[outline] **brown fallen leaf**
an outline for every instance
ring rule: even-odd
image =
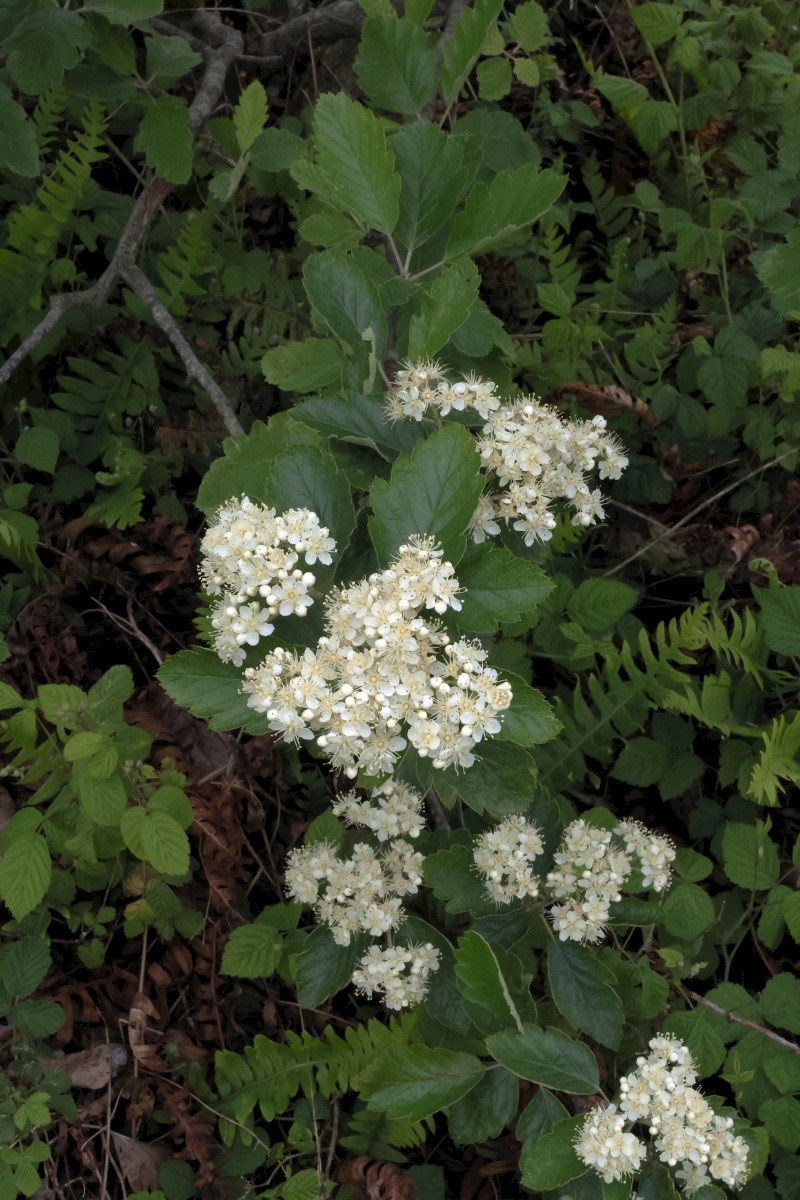
[[[128,1053],[123,1045],[100,1043],[82,1051],[66,1055],[58,1060],[58,1068],[67,1075],[74,1087],[96,1090],[105,1088],[111,1079],[128,1061]]]
[[[133,1190],[155,1190],[158,1186],[158,1168],[169,1156],[167,1150],[162,1146],[138,1142],[113,1130],[111,1135],[114,1151],[126,1180]]]
[[[724,531],[729,537],[729,547],[737,562],[741,562],[752,549],[761,539],[760,532],[752,525],[747,524],[739,526],[730,526],[724,527]]]

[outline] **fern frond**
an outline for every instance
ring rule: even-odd
[[[339,1143],[347,1148],[375,1159],[398,1162],[405,1161],[407,1156],[397,1151],[412,1148],[422,1145],[427,1136],[436,1126],[433,1118],[417,1121],[389,1118],[386,1113],[361,1107],[351,1115],[348,1121],[348,1133],[339,1139]]]
[[[542,782],[555,791],[586,774],[586,757],[605,763],[610,758],[614,739],[626,740],[643,727],[652,709],[664,703],[673,691],[685,691],[690,685],[690,677],[680,668],[696,664],[689,651],[697,645],[705,615],[702,610],[691,609],[668,623],[661,623],[651,635],[641,629],[637,639],[606,651],[602,671],[586,676],[585,685],[578,684],[571,693],[556,698],[557,713],[564,727],[557,739],[540,748],[540,760],[543,764]]]
[[[591,156],[582,167],[582,178],[590,197],[598,227],[610,243],[616,241],[624,232],[630,223],[630,205],[627,199],[617,194],[602,176],[597,157]]]
[[[733,666],[751,676],[759,686],[763,686],[764,677],[773,678],[777,673],[766,666],[769,652],[759,620],[752,609],[746,609],[741,613],[735,610],[729,611],[729,628],[717,613],[709,613],[701,631],[704,641],[719,657],[723,657]]]
[[[572,246],[556,223],[552,221],[543,229],[540,246],[540,254],[547,266],[551,282],[558,284],[569,294],[574,295],[582,276],[581,268],[572,255]]]
[[[652,385],[660,382],[666,369],[677,353],[676,301],[674,297],[670,297],[659,312],[653,314],[649,320],[640,325],[624,347],[624,356],[634,383],[640,386]]]
[[[286,1110],[299,1090],[309,1094],[312,1090],[326,1098],[353,1089],[355,1080],[381,1055],[396,1044],[406,1044],[414,1038],[417,1019],[411,1014],[386,1024],[374,1019],[361,1026],[348,1029],[343,1037],[326,1028],[324,1037],[318,1039],[309,1034],[288,1033],[283,1044],[258,1035],[242,1056],[230,1051],[219,1051],[215,1057],[216,1079],[221,1111],[239,1122],[245,1122],[257,1106],[264,1120],[270,1120]]]
[[[115,349],[102,349],[92,359],[68,358],[69,373],[57,376],[58,390],[51,396],[56,405],[75,416],[89,418],[84,422],[77,422],[82,431],[90,430],[99,420],[107,425],[110,417],[138,415],[151,402],[159,396],[159,375],[150,343],[146,341],[136,342],[117,333],[115,340]]]
[[[104,128],[102,109],[93,101],[85,111],[81,127],[58,156],[52,173],[43,179],[33,203],[23,205],[14,212],[9,220],[7,244],[0,251],[0,311],[10,314],[0,334],[0,341],[28,329],[31,317],[29,309],[40,309],[42,302],[42,290],[62,238],[85,193],[93,166],[105,156],[101,148]]]
[[[39,96],[36,106],[32,114],[32,118],[36,131],[36,136],[40,152],[44,156],[48,154],[52,143],[61,126],[66,109],[67,99],[67,93],[63,86],[59,84],[49,88]]]
[[[753,768],[747,792],[748,797],[757,803],[778,806],[787,782],[800,786],[800,763],[797,758],[800,748],[800,711],[791,718],[782,716],[775,719],[768,730],[763,733],[764,747]]]
[[[197,280],[208,273],[211,249],[208,229],[209,223],[208,213],[191,213],[186,219],[175,242],[159,255],[156,268],[163,284],[162,295],[166,306],[175,316],[186,316],[189,310],[187,300],[205,295],[207,290],[206,286]]]

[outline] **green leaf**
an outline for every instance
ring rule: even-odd
[[[549,34],[547,16],[541,5],[534,0],[527,0],[517,6],[511,17],[511,33],[513,38],[522,49],[529,53],[534,53],[542,48],[548,40]]]
[[[464,592],[461,596],[462,608],[456,618],[460,628],[477,633],[493,633],[499,625],[518,621],[523,616],[529,616],[535,608],[553,589],[553,584],[539,567],[523,559],[518,558],[504,548],[482,544],[469,547],[459,565],[458,578]]]
[[[795,227],[788,235],[785,243],[775,246],[759,254],[756,266],[756,274],[769,293],[771,303],[778,313],[793,320],[800,319],[800,227]]]
[[[543,744],[555,738],[563,727],[551,705],[540,692],[532,688],[521,679],[505,670],[502,676],[511,684],[513,695],[512,703],[502,716],[502,726],[497,738],[501,741],[510,741],[524,747]]]
[[[778,1144],[791,1153],[796,1152],[800,1146],[800,1101],[790,1096],[783,1096],[763,1102],[758,1111],[759,1118],[764,1122],[771,1136]]]
[[[369,17],[363,24],[358,55],[353,66],[361,88],[372,104],[388,111],[406,115],[416,115],[432,97],[435,84],[436,54],[429,46],[428,38],[423,29],[406,18]]]
[[[191,650],[181,651],[166,660],[158,670],[157,677],[167,693],[177,703],[190,711],[193,715],[207,719],[211,728],[217,730],[244,729],[252,733],[264,733],[269,725],[262,715],[256,714],[249,708],[241,691],[241,670],[228,663],[222,663],[213,651],[202,647]]]
[[[83,8],[89,11],[96,12],[103,16],[113,24],[133,24],[144,21],[161,13],[164,7],[164,0],[84,0]]]
[[[39,151],[34,123],[28,119],[23,108],[15,102],[9,89],[0,83],[0,172],[13,172],[27,178],[36,177],[40,171]]]
[[[278,967],[282,952],[282,943],[277,930],[261,923],[254,922],[233,930],[225,946],[220,967],[220,974],[248,978],[262,978],[272,975]]]
[[[545,1088],[538,1088],[520,1116],[515,1129],[515,1136],[523,1145],[523,1154],[534,1145],[551,1129],[562,1120],[568,1117],[568,1111],[552,1092]]]
[[[477,269],[470,260],[465,260],[454,265],[444,268],[420,299],[418,312],[411,316],[408,339],[408,358],[417,361],[432,357],[448,343],[453,335],[466,320],[473,305],[478,298],[479,276]]]
[[[421,425],[413,421],[392,422],[386,418],[382,404],[377,400],[349,391],[347,396],[329,395],[312,398],[297,405],[292,410],[297,419],[306,423],[324,435],[374,449],[385,459],[392,462],[401,453],[410,453],[416,443],[425,437]]]
[[[147,75],[152,82],[160,86],[171,83],[180,78],[204,60],[202,55],[193,49],[184,37],[151,33],[144,39],[147,50]],[[160,4],[160,0],[152,0],[156,2]]]
[[[317,165],[324,179],[325,198],[328,203],[350,213],[368,227],[389,235],[393,230],[399,215],[400,181],[381,121],[371,111],[340,93],[326,93],[319,97],[314,110],[313,133]]]
[[[462,12],[442,50],[442,61],[440,71],[440,83],[443,99],[448,107],[453,104],[482,49],[488,34],[502,7],[502,0],[475,0],[474,4]]]
[[[476,74],[480,99],[487,101],[496,101],[505,97],[510,91],[512,84],[512,69],[510,61],[504,57],[494,57],[485,59],[478,64]]]
[[[267,502],[269,478],[267,467],[271,460],[287,449],[302,446],[318,445],[321,440],[319,435],[311,429],[293,420],[285,413],[270,418],[268,425],[257,420],[248,434],[226,439],[223,443],[223,456],[215,460],[202,480],[197,499],[198,507],[209,517],[226,501],[246,495],[255,502]]]
[[[728,878],[734,883],[750,891],[769,889],[777,883],[780,870],[777,848],[771,840],[766,823],[760,821],[752,825],[735,822],[726,822],[723,833],[722,846],[723,865]]]
[[[245,89],[241,95],[233,114],[233,122],[236,141],[241,153],[247,153],[266,124],[268,108],[266,92],[262,84],[257,80],[253,80]]]
[[[476,873],[472,853],[467,846],[455,845],[447,849],[430,854],[424,859],[423,872],[425,881],[438,899],[445,901],[445,912],[457,914],[478,909],[486,912],[492,907],[485,897],[485,889]]]
[[[458,425],[449,425],[418,444],[410,457],[403,456],[395,461],[389,483],[378,479],[369,495],[373,514],[369,521],[370,535],[380,563],[385,566],[412,534],[432,534],[442,546],[446,560],[455,564],[459,562],[466,544],[465,533],[482,491],[482,480],[479,472],[480,460],[474,441],[466,429]]]
[[[393,148],[402,183],[399,201],[400,213],[395,233],[397,244],[403,252],[409,253],[426,243],[451,217],[469,182],[469,172],[463,160],[463,145],[461,139],[448,136],[431,122],[417,121],[400,129],[394,137]]]
[[[134,143],[135,149],[144,154],[147,165],[161,177],[172,183],[179,184],[188,182],[192,171],[193,140],[188,125],[189,111],[185,101],[177,96],[166,95],[150,101],[140,122]]]
[[[14,450],[15,457],[22,463],[47,474],[53,474],[59,454],[59,438],[55,431],[45,426],[35,426],[23,429],[17,439]]]
[[[365,950],[359,939],[353,939],[349,946],[340,946],[335,943],[329,929],[319,925],[311,933],[306,948],[291,959],[298,1000],[303,1007],[316,1008],[349,983],[358,958]]]
[[[395,1120],[420,1121],[449,1106],[468,1093],[483,1077],[486,1068],[474,1055],[421,1045],[402,1045],[391,1047],[361,1079],[360,1094],[370,1108],[386,1112]]]
[[[669,750],[667,746],[648,737],[638,737],[630,740],[623,748],[611,772],[612,777],[635,786],[643,787],[650,786],[660,780],[669,760]]]
[[[88,28],[78,13],[56,6],[32,11],[21,20],[16,21],[4,42],[3,51],[7,55],[6,66],[13,80],[23,92],[36,95],[61,83],[65,72],[77,65],[82,51],[89,45],[90,37]]]
[[[460,984],[464,1000],[484,1010],[503,1025],[514,1024],[521,1030],[522,1019],[511,994],[509,984],[504,976],[492,946],[476,932],[470,931],[460,939],[455,954],[455,972]]]
[[[488,740],[480,743],[476,750],[477,762],[467,771],[457,774],[451,769],[442,775],[469,808],[480,814],[485,813],[497,819],[512,814],[525,812],[532,800],[536,766],[531,756],[523,748],[510,742],[501,743],[495,740]]]
[[[631,10],[631,15],[637,27],[645,40],[656,46],[672,40],[678,32],[682,23],[683,14],[680,8],[668,3],[647,3],[637,6]]]
[[[50,853],[44,837],[37,833],[28,833],[20,836],[12,843],[0,862],[0,898],[4,901],[15,920],[20,920],[33,910],[44,897],[51,880],[52,868]]]
[[[795,1034],[800,1033],[800,979],[790,974],[782,972],[768,980],[760,999],[762,1016],[771,1024]]]
[[[272,127],[261,131],[250,150],[250,160],[253,165],[263,170],[276,172],[288,169],[295,162],[306,155],[309,150],[308,142],[286,129]],[[337,218],[348,223],[349,228],[353,228],[352,223],[342,216]]]
[[[472,1145],[500,1136],[505,1128],[512,1122],[517,1110],[519,1097],[519,1083],[517,1077],[504,1069],[497,1069],[486,1072],[481,1080],[463,1097],[452,1104],[448,1112],[448,1127],[451,1136],[456,1143],[463,1145]]]
[[[585,1119],[582,1114],[559,1122],[525,1152],[520,1159],[521,1181],[524,1187],[534,1191],[555,1189],[586,1173],[586,1165],[580,1160],[575,1152],[573,1143]]]
[[[617,1049],[621,1040],[623,1025],[622,1003],[613,988],[614,978],[590,949],[572,942],[554,940],[548,945],[547,956],[548,978],[552,997],[558,1009],[575,1028],[588,1034],[601,1044],[611,1049]]]
[[[607,629],[634,607],[639,597],[638,591],[627,584],[614,580],[599,578],[593,578],[582,581],[571,595],[567,605],[567,610],[570,618],[585,629],[596,631]]]
[[[68,1018],[65,1011],[57,1002],[47,999],[23,1000],[16,1005],[11,1014],[12,1024],[29,1039],[40,1039],[51,1036],[57,1032]]]
[[[37,989],[47,973],[51,963],[50,949],[42,938],[33,936],[26,936],[4,947],[0,952],[0,982],[10,995],[20,997],[27,996]]]
[[[134,809],[125,814],[121,823],[121,828],[127,844],[136,853],[136,847],[128,842],[126,834],[127,819],[137,812],[145,812],[136,832],[141,846],[141,856],[160,873],[171,875],[182,875],[188,871],[190,854],[188,838],[183,828],[171,815],[162,811],[147,811]]]
[[[303,276],[305,289],[321,328],[335,336],[358,357],[367,358],[369,344],[363,335],[370,330],[378,357],[382,358],[385,349],[386,335],[385,313],[376,288],[364,275],[351,259],[325,252],[310,256],[304,265]]]
[[[355,522],[355,515],[348,480],[325,445],[315,446],[303,446],[286,450],[275,458],[270,466],[269,499],[279,512],[298,507],[314,511],[336,541],[335,561],[341,556],[349,541]],[[320,569],[316,568],[315,573],[319,577]]]
[[[506,1031],[490,1035],[485,1042],[490,1055],[508,1069],[523,1078],[558,1091],[574,1094],[594,1094],[600,1085],[597,1062],[589,1047],[574,1041],[554,1030],[542,1030],[533,1025],[525,1025],[523,1031]]]
[[[101,826],[108,827],[118,826],[127,805],[127,794],[123,783],[119,776],[113,774],[105,778],[98,778],[90,775],[88,771],[79,769],[80,764],[76,764],[73,774],[73,786],[80,801],[82,810],[90,820]]]
[[[565,185],[565,177],[550,168],[541,169],[531,161],[512,171],[500,171],[489,183],[481,182],[475,185],[468,195],[464,211],[456,216],[444,255],[447,261],[469,255],[474,257],[506,242],[519,231],[527,228],[547,211],[559,197]]]
[[[720,357],[713,356],[703,359],[698,370],[697,379],[704,394],[711,403],[723,406],[727,404],[739,405],[746,401],[749,378],[748,364],[743,360],[732,356]]]
[[[262,360],[262,370],[267,381],[283,390],[303,393],[318,390],[341,379],[346,360],[338,344],[332,339],[307,338],[299,341],[289,342],[268,351]]]
[[[703,889],[692,883],[679,883],[671,889],[663,904],[664,922],[665,927],[672,935],[682,940],[691,941],[711,925],[716,916],[712,900]]]
[[[757,597],[761,610],[761,622],[769,649],[777,653],[788,655],[800,655],[800,586],[793,585],[776,588],[757,590]]]

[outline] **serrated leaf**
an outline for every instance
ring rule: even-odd
[[[268,497],[268,463],[289,447],[319,445],[321,436],[308,427],[293,420],[286,414],[280,414],[271,418],[268,424],[256,420],[248,434],[226,439],[223,443],[223,454],[213,462],[203,479],[197,497],[197,505],[208,517],[231,498],[247,495],[252,501],[266,502]]]
[[[476,932],[470,931],[459,940],[455,955],[455,972],[460,984],[464,1000],[488,1013],[493,1020],[503,1025],[513,1024],[522,1029],[522,1018],[513,998],[509,982],[505,977],[492,946]]]
[[[349,983],[358,958],[364,951],[363,938],[354,938],[348,946],[337,946],[329,929],[320,925],[312,931],[305,949],[291,959],[298,1001],[305,1008],[316,1008]]]
[[[683,15],[681,9],[672,4],[662,3],[646,3],[638,6],[631,10],[631,15],[642,36],[649,42],[656,46],[672,40],[677,34],[682,23]]]
[[[494,1059],[520,1077],[557,1091],[573,1094],[594,1094],[599,1086],[598,1066],[594,1055],[588,1047],[552,1030],[542,1030],[533,1025],[526,1025],[523,1031],[506,1031],[490,1035],[486,1040],[487,1050]]]
[[[467,259],[442,270],[420,298],[419,312],[412,315],[409,326],[408,345],[408,358],[417,361],[431,358],[447,345],[453,335],[466,320],[473,305],[478,298],[479,274],[474,264]]]
[[[351,259],[325,252],[310,256],[304,265],[303,278],[306,293],[320,325],[330,332],[352,352],[356,358],[368,359],[370,344],[364,333],[371,333],[377,356],[381,359],[385,350],[386,332],[385,312],[377,290]]]
[[[152,82],[162,86],[166,83],[170,83],[180,78],[204,60],[202,55],[193,49],[184,37],[151,33],[144,39],[147,50],[147,75]],[[153,0],[153,3],[160,3],[160,0]]]
[[[274,172],[285,170],[309,152],[309,143],[302,138],[286,129],[272,127],[261,131],[250,149],[250,160],[253,165],[263,170]],[[341,221],[347,219],[340,216]]]
[[[328,203],[349,212],[368,227],[390,235],[396,224],[399,212],[400,181],[382,124],[376,115],[340,92],[322,94],[314,109],[313,136],[316,153],[316,167],[321,174],[314,190],[322,190]]]
[[[567,606],[567,611],[571,619],[586,629],[599,631],[608,628],[634,607],[638,600],[639,594],[637,590],[629,585],[619,581],[592,577],[581,582],[570,597]]]
[[[751,825],[735,822],[726,822],[723,832],[722,845],[723,865],[728,878],[734,883],[750,891],[769,889],[777,883],[780,869],[777,848],[770,838],[766,824],[761,822]]]
[[[177,184],[186,183],[191,177],[193,149],[193,140],[188,125],[189,111],[185,101],[179,97],[168,95],[150,101],[140,122],[134,145],[137,150],[144,154],[147,165],[161,177],[169,182]]]
[[[35,10],[16,22],[4,42],[3,50],[7,57],[6,64],[9,74],[22,91],[34,95],[60,84],[65,72],[77,65],[83,51],[89,45],[90,37],[88,28],[78,13],[57,6]]]
[[[578,1157],[574,1149],[574,1141],[585,1119],[582,1114],[557,1123],[525,1152],[520,1160],[521,1180],[524,1187],[534,1191],[555,1189],[562,1186],[586,1172],[586,1165]]]
[[[450,1106],[448,1113],[448,1128],[451,1136],[457,1144],[470,1145],[500,1136],[505,1128],[511,1123],[517,1110],[519,1095],[519,1082],[517,1077],[503,1069],[496,1069],[487,1072],[467,1094]]]
[[[196,649],[181,651],[166,660],[159,669],[157,677],[165,691],[175,702],[189,710],[193,715],[207,719],[211,729],[224,730],[241,728],[251,733],[265,733],[269,724],[264,716],[253,712],[247,705],[241,690],[242,681],[241,670],[228,663],[222,663],[213,651],[203,648]]]
[[[236,140],[241,154],[248,151],[264,128],[267,120],[268,106],[266,93],[262,84],[257,80],[253,80],[245,89],[240,97],[233,114],[233,123]]]
[[[372,448],[389,461],[394,461],[401,454],[409,454],[417,443],[424,438],[424,432],[419,422],[411,421],[390,422],[385,415],[383,405],[380,401],[350,391],[347,396],[333,395],[314,397],[295,406],[292,411],[296,417],[324,435]]]
[[[483,1077],[485,1070],[483,1063],[473,1055],[434,1047],[410,1045],[393,1047],[361,1079],[360,1093],[370,1108],[386,1112],[394,1119],[420,1121],[447,1107],[469,1092]]]
[[[788,655],[800,654],[800,586],[790,585],[782,587],[758,590],[757,597],[761,610],[761,622],[769,649],[777,653]]]
[[[287,343],[268,351],[262,360],[262,370],[267,381],[283,390],[302,393],[319,390],[341,378],[345,363],[342,351],[337,343],[331,339],[306,338],[300,341]]]
[[[220,969],[220,974],[248,978],[264,978],[274,973],[280,961],[282,952],[282,943],[277,930],[266,925],[256,922],[236,928],[230,935],[224,949]]]
[[[398,458],[393,467],[390,481],[377,480],[370,494],[373,515],[369,520],[370,535],[381,565],[387,565],[403,543],[413,534],[432,534],[443,547],[445,559],[453,563],[460,562],[466,542],[465,533],[482,490],[482,481],[479,471],[480,461],[474,441],[466,429],[457,425],[449,425],[418,444],[411,456]]]
[[[614,977],[599,961],[590,949],[572,942],[554,940],[548,945],[547,958],[548,978],[552,997],[558,1009],[575,1028],[588,1034],[602,1045],[614,1050],[619,1046],[623,1027],[623,1011],[620,999],[614,990]]]
[[[760,1002],[762,1015],[770,1024],[796,1034],[800,1033],[800,979],[784,971],[768,980],[761,995]]]
[[[14,1007],[11,1016],[12,1024],[29,1039],[39,1039],[51,1036],[57,1032],[68,1018],[65,1011],[57,1002],[47,999],[23,1000]]]
[[[555,738],[562,728],[562,724],[558,719],[552,706],[541,693],[510,672],[504,670],[503,677],[511,684],[513,695],[511,705],[503,712],[501,730],[497,737],[499,741],[514,742],[519,746],[526,747],[543,744]]]
[[[116,775],[103,778],[94,777],[86,770],[78,770],[79,763],[73,773],[73,787],[80,801],[82,810],[90,820],[101,826],[110,827],[117,826],[127,805],[127,794],[122,780]]]
[[[395,135],[393,146],[396,162],[402,181],[399,203],[400,213],[394,237],[402,252],[411,253],[417,247],[423,246],[451,217],[469,182],[470,174],[463,160],[462,140],[446,135],[432,122],[418,121],[403,128]]]
[[[691,941],[711,925],[716,915],[711,899],[703,889],[693,883],[681,883],[672,887],[663,904],[664,924],[667,930],[674,936],[682,940]]]
[[[800,319],[800,228],[796,227],[787,235],[786,243],[773,246],[759,255],[756,266],[756,273],[769,294],[771,303],[778,313],[794,320]]]
[[[355,513],[347,477],[338,467],[325,444],[317,446],[301,446],[287,449],[273,459],[269,469],[268,500],[280,512],[293,508],[306,508],[316,513],[322,525],[326,526],[337,543],[332,557],[336,562],[347,547],[355,522]],[[320,570],[317,566],[314,573],[319,577]]]
[[[0,171],[13,172],[27,178],[38,176],[40,169],[39,151],[34,124],[28,118],[23,108],[15,102],[8,88],[0,84]]]
[[[535,608],[552,590],[554,585],[539,567],[514,555],[504,548],[482,544],[469,547],[459,565],[458,578],[464,591],[461,595],[462,607],[456,618],[460,628],[477,633],[493,633],[500,624],[514,622],[532,613]]]
[[[394,15],[390,17],[369,17],[364,23],[354,69],[362,90],[375,107],[406,115],[416,115],[432,98],[435,81],[436,56],[423,29],[405,17],[397,19]]]
[[[51,953],[46,943],[41,937],[25,936],[0,949],[0,982],[10,995],[20,997],[28,996],[38,987],[46,975],[51,963]]]
[[[468,770],[458,774],[452,769],[441,774],[441,786],[459,795],[467,806],[479,814],[485,813],[497,819],[526,811],[531,801],[534,782],[534,761],[525,749],[511,742],[501,743],[495,740],[485,740],[476,747],[476,763]]]
[[[452,105],[478,57],[491,28],[502,7],[502,0],[475,0],[474,5],[463,10],[443,48],[440,72],[440,85],[443,98],[448,107]]]
[[[513,171],[501,171],[488,183],[480,181],[468,194],[464,211],[456,216],[445,252],[445,259],[449,261],[469,255],[474,257],[505,243],[519,231],[528,227],[548,210],[561,194],[566,182],[564,176],[549,168],[541,169],[532,161]]]
[[[485,59],[479,63],[476,72],[479,94],[482,99],[488,101],[496,101],[505,97],[511,89],[512,83],[512,69],[510,61],[504,57],[493,57]]]
[[[528,53],[533,53],[541,49],[548,40],[549,33],[547,16],[541,5],[534,0],[527,0],[518,5],[511,16],[511,34],[518,45]]]
[[[179,823],[165,811],[145,811],[137,831],[142,857],[161,873],[171,875],[182,875],[189,870],[189,845],[187,835]],[[121,825],[124,837],[126,830],[125,817],[132,815],[126,812]]]
[[[44,837],[37,833],[27,833],[17,838],[9,848],[0,862],[0,897],[5,903],[15,920],[20,920],[33,910],[43,898],[50,883],[52,872],[50,853]]]

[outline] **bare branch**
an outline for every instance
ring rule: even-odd
[[[108,299],[127,270],[134,264],[135,256],[148,229],[172,189],[172,185],[164,179],[154,178],[136,200],[109,264],[97,281],[84,290],[52,296],[48,311],[39,323],[0,367],[0,386],[6,384],[31,351],[56,327],[63,316],[72,309],[82,307],[98,308]],[[196,94],[189,108],[188,127],[195,136],[202,128],[218,103],[229,68],[242,53],[243,41],[239,32],[225,25],[213,13],[200,12],[193,22],[208,38],[212,45],[204,44],[206,68]]]
[[[133,263],[123,268],[122,277],[149,309],[158,327],[162,330],[185,365],[189,378],[196,380],[208,394],[231,435],[242,435],[244,431],[237,417],[232,403],[200,361],[174,319],[158,297],[154,287],[142,270]]]

